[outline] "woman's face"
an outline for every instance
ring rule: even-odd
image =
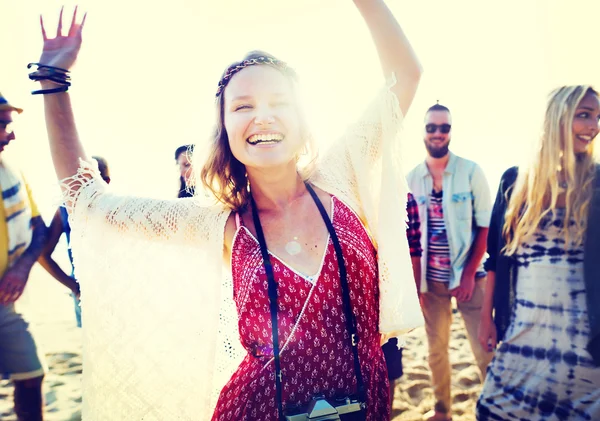
[[[600,113],[600,102],[598,97],[595,93],[588,92],[580,102],[577,107],[573,120],[572,126],[574,143],[573,148],[576,154],[586,153],[589,146],[597,135],[599,131]]]
[[[296,157],[303,146],[300,126],[301,126],[296,98],[291,81],[278,70],[267,65],[253,65],[239,72],[232,77],[224,92],[224,124],[228,137],[231,150],[236,159],[245,165],[247,170],[254,169],[270,169],[286,166],[292,163],[295,167]]]
[[[182,152],[177,159],[177,163],[179,167],[180,174],[183,178],[187,186],[194,186],[193,177],[193,173],[190,160],[187,152]]]

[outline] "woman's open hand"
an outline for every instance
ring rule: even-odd
[[[65,36],[62,29],[63,18],[63,12],[64,8],[61,9],[55,38],[49,38],[45,29],[44,24],[43,17],[40,15],[40,22],[43,39],[43,50],[39,62],[42,65],[57,67],[69,70],[72,68],[78,56],[82,41],[82,32],[85,22],[87,14],[84,15],[80,23],[77,23],[77,6],[75,8],[68,32]]]

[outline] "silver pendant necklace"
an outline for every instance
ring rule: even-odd
[[[293,256],[299,254],[301,251],[301,245],[298,241],[298,237],[296,235],[294,238],[285,245],[285,249],[288,254]]]

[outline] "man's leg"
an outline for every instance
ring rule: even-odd
[[[14,409],[19,421],[43,421],[43,397],[42,392],[43,376],[25,380],[14,380]]]
[[[487,368],[493,357],[494,353],[487,350],[482,347],[478,340],[478,330],[481,318],[481,312],[486,282],[486,277],[482,277],[477,279],[472,299],[468,302],[459,302],[457,306],[463,318],[469,341],[479,369],[482,383],[485,378]]]
[[[429,347],[429,361],[432,377],[432,384],[436,401],[434,409],[437,415],[436,419],[443,419],[442,415],[451,413],[451,395],[450,391],[451,381],[451,369],[449,359],[449,343],[452,318],[451,303],[451,297],[446,283],[434,282],[428,282],[428,293],[422,294],[422,307],[425,320],[425,325]]]
[[[15,412],[19,421],[41,421],[43,417],[42,383],[44,372],[37,350],[35,342],[28,328],[28,323],[15,311],[13,303],[8,305],[0,305],[0,374],[7,375],[14,383],[14,394]]]

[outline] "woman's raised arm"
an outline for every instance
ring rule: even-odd
[[[403,115],[407,113],[416,92],[422,73],[422,69],[416,55],[402,29],[393,15],[383,0],[353,0],[356,6],[363,17],[371,33],[380,59],[383,72],[386,78],[394,74],[397,82],[391,89],[397,96]]]
[[[69,94],[67,91],[44,94],[45,117],[51,153],[56,173],[60,180],[75,175],[79,167],[79,159],[87,159],[77,131]],[[48,34],[44,26],[43,19],[40,15],[41,30],[43,38],[43,48],[39,63],[38,71],[34,73],[40,82],[43,90],[60,88],[65,85],[43,77],[60,76],[66,73],[58,69],[69,71],[75,63],[82,43],[82,32],[86,17],[85,14],[78,24],[77,8],[75,8],[68,31],[63,35],[63,9],[61,9],[58,25],[55,34]]]
[[[71,216],[72,227],[82,233],[96,232],[100,235],[109,229],[119,235],[150,240],[159,240],[185,244],[198,244],[208,240],[212,233],[211,227],[222,225],[228,213],[224,209],[201,205],[199,201],[163,200],[119,195],[109,192],[96,167],[86,155],[78,134],[69,95],[66,91],[69,82],[68,73],[75,63],[82,43],[82,31],[85,21],[85,15],[80,19],[75,8],[68,31],[63,31],[63,13],[62,9],[55,35],[47,33],[42,17],[40,21],[43,40],[43,49],[38,65],[38,70],[30,74],[30,78],[40,81],[44,96],[45,116],[53,163],[63,191],[65,204]]]

